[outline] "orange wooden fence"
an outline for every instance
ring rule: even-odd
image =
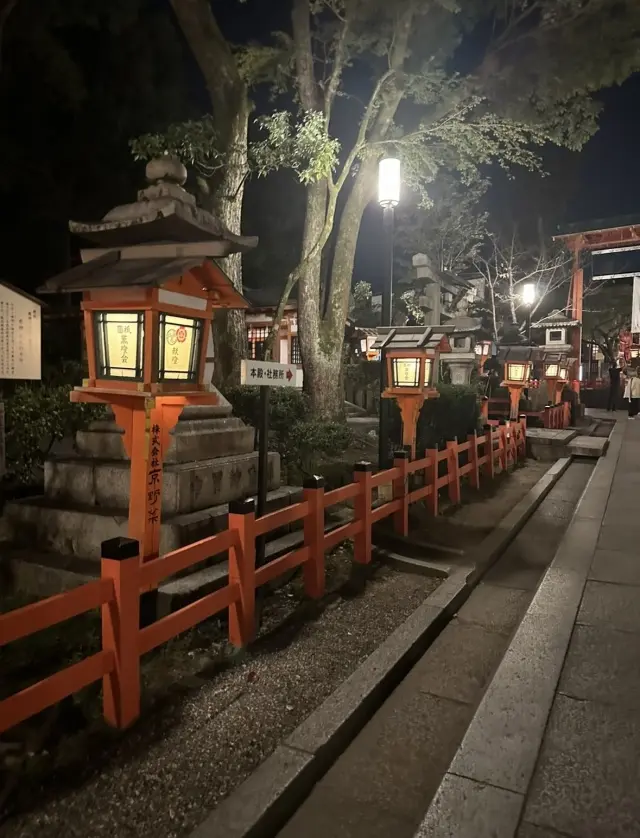
[[[569,402],[562,402],[554,405],[546,406],[542,411],[526,411],[520,416],[527,420],[536,419],[542,422],[544,428],[549,429],[561,429],[568,428],[571,423],[571,406]],[[485,414],[488,418],[489,413],[507,416],[509,415],[510,406],[508,400],[496,399],[491,398],[483,402],[483,406]],[[496,422],[495,418],[492,422]]]
[[[231,503],[226,531],[141,564],[137,540],[118,538],[102,543],[101,579],[0,616],[0,647],[99,607],[102,614],[102,650],[0,702],[0,733],[102,678],[104,717],[110,725],[123,729],[135,721],[140,711],[140,657],[207,618],[228,611],[229,642],[238,648],[247,645],[254,637],[256,589],[287,571],[302,566],[306,594],[314,599],[322,596],[325,588],[325,554],[346,539],[354,539],[354,562],[367,565],[372,559],[372,525],[391,515],[396,533],[408,535],[410,505],[423,500],[432,514],[437,515],[441,491],[446,490],[451,503],[460,503],[462,478],[477,489],[483,477],[490,478],[526,457],[525,421],[486,428],[483,436],[471,435],[465,443],[449,442],[444,450],[429,450],[423,459],[410,461],[406,452],[397,454],[392,468],[374,474],[371,463],[356,463],[353,484],[325,492],[323,479],[317,476],[305,481],[303,501],[256,519],[253,499]],[[228,585],[140,629],[140,593],[154,589],[166,578],[222,553],[228,553]],[[296,521],[303,521],[304,545],[258,568],[255,562],[255,538]],[[353,501],[354,520],[325,533],[325,509],[346,501]],[[393,489],[392,501],[374,503],[374,489],[390,483]],[[409,476],[422,474],[422,481]]]

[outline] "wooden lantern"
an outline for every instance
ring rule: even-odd
[[[555,354],[551,353],[547,353],[544,357],[543,361],[544,377],[547,383],[547,387],[550,404],[555,405],[561,400],[561,396],[562,390],[568,380],[569,373],[570,361],[565,354],[559,353]]]
[[[480,374],[483,374],[484,366],[488,360],[494,353],[495,344],[489,340],[483,340],[477,342],[475,346],[475,353],[478,364],[478,370]]]
[[[528,387],[533,363],[534,348],[515,345],[514,347],[505,347],[500,350],[499,359],[504,365],[504,379],[501,385],[509,390],[510,402],[510,416],[511,420],[517,420],[519,413],[519,404],[523,390]]]
[[[116,422],[123,430],[123,444],[131,462],[128,534],[139,541],[143,559],[154,558],[159,552],[164,455],[170,444],[170,435],[185,405],[215,405],[217,397],[205,379],[205,366],[211,335],[212,316],[216,308],[244,308],[249,306],[216,263],[207,259],[140,259],[114,260],[109,253],[71,270],[49,282],[42,291],[81,291],[89,377],[69,394],[72,402],[108,404],[113,411]]]
[[[400,327],[378,329],[378,339],[372,348],[381,350],[386,367],[387,385],[382,394],[382,398],[392,398],[396,400],[401,411],[403,430],[403,446],[410,449],[412,458],[415,458],[417,420],[425,400],[429,398],[437,398],[439,394],[435,386],[438,375],[440,352],[450,352],[450,346],[446,335],[431,327]]]

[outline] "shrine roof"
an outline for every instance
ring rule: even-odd
[[[225,304],[240,308],[247,308],[249,304],[233,286],[232,282],[215,260],[196,256],[190,257],[120,258],[120,252],[114,249],[97,258],[81,264],[51,278],[38,289],[38,293],[76,293],[98,289],[126,287],[158,287],[197,268],[213,268],[206,271],[206,279],[199,278],[206,282],[207,290],[220,292]]]

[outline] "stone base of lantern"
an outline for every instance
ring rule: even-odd
[[[92,424],[88,430],[78,433],[74,447],[60,448],[45,464],[45,496],[6,503],[2,523],[3,535],[17,548],[26,548],[40,555],[39,563],[51,570],[55,581],[49,584],[49,574],[43,571],[39,577],[31,559],[32,569],[14,567],[16,580],[23,589],[41,595],[65,587],[53,568],[62,568],[77,584],[79,580],[69,569],[80,566],[98,576],[101,542],[111,538],[127,535],[130,467],[122,442],[122,432],[110,417]],[[172,441],[165,458],[160,552],[165,553],[226,529],[228,502],[257,493],[258,455],[254,450],[254,430],[232,415],[230,404],[222,399],[215,407],[189,407],[185,409],[172,434]],[[272,511],[300,500],[302,491],[296,487],[280,487],[280,459],[278,453],[270,453],[268,510]],[[51,554],[52,561],[41,559]]]

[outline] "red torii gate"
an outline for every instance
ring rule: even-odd
[[[566,247],[573,252],[573,265],[572,278],[568,305],[573,319],[582,323],[583,314],[584,272],[581,263],[581,255],[583,251],[595,252],[601,255],[609,253],[617,253],[640,250],[640,219],[626,217],[616,219],[600,220],[581,225],[571,225],[566,231],[553,237],[555,241],[563,241]],[[574,356],[577,360],[574,366],[571,381],[573,390],[579,394],[580,386],[579,375],[581,359],[582,326],[576,330],[574,337]],[[634,277],[638,271],[631,273],[621,273],[597,277],[604,280],[616,277]]]

